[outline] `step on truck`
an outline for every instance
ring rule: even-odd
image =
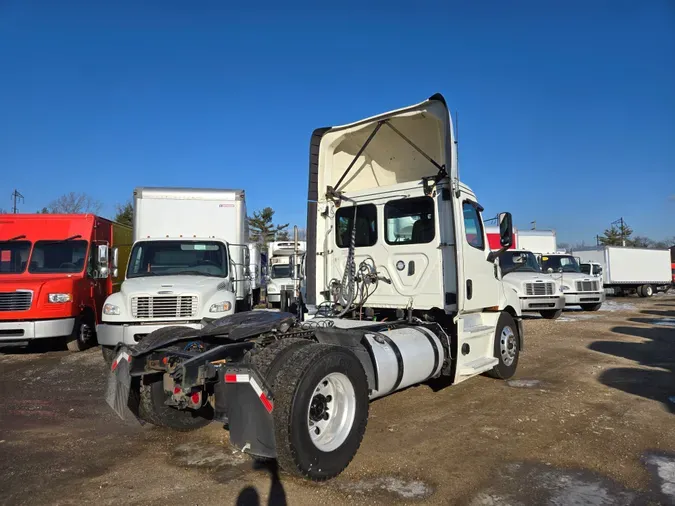
[[[671,280],[670,252],[666,249],[653,249],[611,246],[604,246],[594,248],[578,249],[573,252],[580,262],[580,267],[583,272],[599,282],[609,293],[620,296],[635,293],[641,297],[650,297],[658,291],[665,291],[670,288]]]
[[[214,421],[227,425],[231,444],[258,459],[275,458],[285,471],[313,480],[326,480],[339,474],[350,462],[360,446],[368,419],[369,401],[436,378],[446,383],[459,383],[482,373],[505,380],[515,374],[523,344],[520,303],[516,294],[499,280],[494,262],[513,240],[510,213],[499,215],[502,250],[493,253],[488,247],[479,203],[474,193],[458,179],[456,148],[447,104],[440,94],[421,103],[342,126],[314,130],[310,145],[307,238],[304,291],[306,299],[296,314],[257,310],[212,320],[201,329],[168,327],[155,331],[135,346],[117,346],[106,395],[108,404],[121,416],[134,416],[140,421],[181,430],[195,429]]]
[[[248,230],[244,190],[230,190],[181,188],[153,188],[145,187],[134,190],[134,242],[125,279],[119,292],[108,297],[103,307],[102,322],[97,326],[98,338],[106,362],[111,362],[113,349],[118,343],[135,344],[154,331],[169,326],[181,326],[197,329],[202,327],[204,318],[215,318],[251,309],[253,302],[253,293],[251,289]]]
[[[63,340],[70,351],[81,351],[96,343],[96,323],[100,321],[105,299],[119,288],[130,250],[132,239],[131,228],[91,214],[0,214],[0,346],[26,346],[39,340],[56,338]]]

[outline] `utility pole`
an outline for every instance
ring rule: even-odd
[[[536,230],[536,220],[535,220],[531,222],[532,227],[531,230]]]
[[[626,245],[625,228],[626,226],[623,218],[621,217],[620,219],[613,222],[612,221],[612,225],[619,224],[620,224],[620,229],[622,244],[623,247],[627,246]]]
[[[596,235],[596,246],[599,246],[600,244],[600,236],[598,235]]]
[[[12,194],[13,200],[13,214],[17,214],[18,209],[17,208],[17,201],[20,199],[22,203],[24,200],[24,196],[16,189],[15,188]]]

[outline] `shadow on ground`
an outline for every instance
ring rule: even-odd
[[[287,500],[285,491],[279,476],[279,469],[276,461],[255,462],[254,469],[264,470],[268,472],[270,476],[271,482],[267,505],[271,506],[286,506]],[[260,497],[255,487],[247,486],[238,495],[236,503],[237,506],[261,506]]]
[[[610,369],[602,373],[599,378],[600,382],[610,387],[635,395],[662,403],[666,410],[675,415],[675,328],[658,324],[659,320],[634,318],[629,321],[656,325],[652,327],[618,326],[611,329],[613,333],[625,336],[637,337],[646,340],[641,342],[612,341],[606,340],[592,342],[588,349],[633,361],[640,365],[661,370],[651,370],[634,367],[623,367]]]

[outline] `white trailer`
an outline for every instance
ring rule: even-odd
[[[655,291],[667,290],[672,281],[670,251],[665,249],[653,249],[612,246],[603,246],[601,247],[576,250],[572,253],[580,259],[582,271],[597,277],[602,281],[604,288],[610,290],[617,295],[628,293],[636,293],[642,297],[650,297]]]
[[[557,253],[557,243],[556,232],[553,230],[518,230],[517,237],[517,245],[518,249],[529,251],[536,255],[540,255],[546,253]]]
[[[134,190],[134,243],[129,260],[125,279],[119,292],[108,297],[103,309],[102,322],[97,328],[98,340],[105,352],[120,343],[135,344],[148,334],[163,327],[178,325],[201,329],[203,318],[217,318],[252,307],[252,295],[249,271],[248,228],[244,190],[227,190],[180,188],[151,188],[145,187]]]
[[[213,421],[227,425],[231,444],[258,459],[276,459],[282,470],[320,482],[336,476],[350,464],[362,441],[368,420],[369,401],[438,377],[456,384],[483,373],[501,380],[514,375],[524,341],[519,297],[495,276],[495,260],[512,245],[511,214],[499,215],[501,249],[489,250],[476,194],[458,180],[456,149],[448,107],[440,94],[423,102],[346,125],[315,130],[310,148],[304,321],[284,312],[259,311],[230,315],[198,331],[178,328],[156,333],[143,344],[118,349],[106,398],[121,417],[131,410],[136,417],[154,424],[184,430],[201,427]]]

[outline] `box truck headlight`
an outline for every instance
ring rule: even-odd
[[[209,311],[209,312],[213,313],[226,312],[230,310],[231,306],[230,302],[226,301],[222,301],[224,302],[215,303],[210,306]]]
[[[103,314],[108,315],[119,315],[120,313],[120,309],[118,306],[108,303],[106,303],[103,308]]]
[[[70,293],[49,293],[48,296],[48,301],[51,303],[64,303],[71,302],[72,300],[72,294]]]
[[[278,293],[279,291],[279,289],[274,285],[269,285],[268,283],[267,292],[270,293]]]
[[[566,285],[562,285],[560,289],[562,293],[563,292],[570,290],[570,287]]]

